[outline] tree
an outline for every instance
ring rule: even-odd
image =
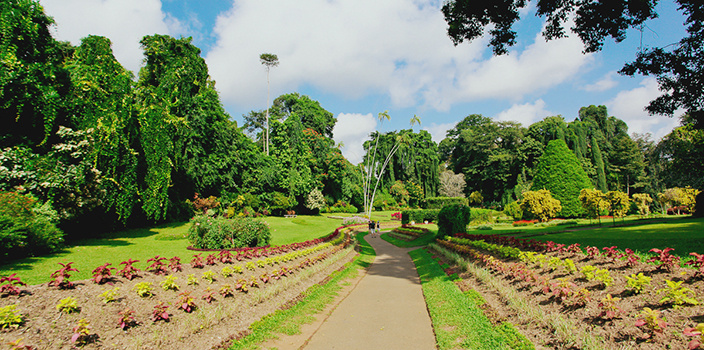
[[[518,201],[514,201],[505,205],[503,211],[504,215],[510,216],[511,217],[515,220],[521,220],[523,217],[523,212],[521,209],[520,204]]]
[[[63,105],[68,83],[68,75],[62,64],[64,57],[70,55],[70,44],[57,42],[51,35],[49,27],[54,24],[53,19],[45,14],[38,1],[28,0],[5,0],[0,3],[0,111],[0,126],[0,148],[21,144],[35,148],[44,146],[50,136],[58,129],[58,125],[64,125],[65,112]]]
[[[470,194],[469,199],[470,203],[472,203],[481,206],[484,200],[483,196],[482,196],[481,192],[477,191],[474,191]]]
[[[600,213],[604,210],[608,208],[608,202],[607,202],[604,194],[600,190],[594,189],[585,188],[580,191],[579,199],[583,208],[585,209],[587,217],[591,219],[598,218],[601,225],[600,217]]]
[[[322,135],[331,139],[333,138],[333,131],[336,121],[333,114],[321,107],[320,103],[311,99],[307,96],[296,93],[291,93],[280,96],[274,100],[271,110],[271,118],[281,119],[296,118],[300,119],[303,129],[311,129]]]
[[[114,57],[109,39],[101,36],[89,36],[81,40],[81,44],[65,62],[65,68],[70,73],[71,83],[66,105],[70,116],[70,125],[77,130],[92,129],[93,146],[92,153],[85,156],[101,174],[101,186],[105,194],[102,199],[104,208],[115,213],[123,224],[132,215],[133,210],[139,199],[138,166],[139,158],[138,153],[133,144],[139,133],[133,110],[132,73],[124,68]]]
[[[399,180],[396,180],[389,190],[389,194],[392,195],[399,205],[402,206],[409,204],[409,192],[406,188],[403,182]]]
[[[526,212],[536,217],[542,222],[544,222],[553,217],[562,210],[562,207],[559,200],[552,197],[550,191],[543,189],[536,191],[529,191],[524,193],[523,201],[521,201],[520,208],[523,212]]]
[[[672,115],[677,108],[685,108],[701,128],[704,123],[704,60],[700,44],[704,41],[704,13],[701,2],[697,0],[674,0],[686,17],[687,35],[674,47],[655,48],[639,52],[636,61],[625,65],[620,73],[628,75],[640,74],[657,76],[660,89],[664,94],[652,101],[647,108],[650,113]],[[600,51],[608,36],[621,43],[626,37],[626,30],[630,28],[642,30],[647,21],[658,17],[655,8],[657,1],[616,1],[536,0],[537,15],[546,18],[547,24],[542,34],[548,40],[565,37],[567,33],[564,26],[569,23],[575,23],[570,30],[579,36],[584,45],[586,53]],[[520,18],[520,11],[529,5],[527,0],[516,0],[497,2],[485,1],[452,0],[445,2],[442,11],[448,24],[448,33],[455,45],[484,36],[485,28],[489,26],[490,44],[495,55],[507,54],[509,47],[517,43],[517,33],[511,28]]]
[[[461,122],[452,130],[448,131],[448,137],[451,141],[445,143],[447,147],[452,147],[448,166],[456,173],[464,173],[467,191],[480,188],[485,202],[505,204],[513,200],[513,190],[517,183],[517,178],[526,164],[532,163],[533,159],[525,151],[534,149],[535,142],[523,142],[525,130],[520,124],[513,122],[499,122],[477,115],[470,115]]]
[[[565,217],[576,217],[581,216],[584,212],[579,199],[580,191],[585,188],[593,188],[590,181],[576,157],[569,149],[564,141],[558,139],[549,142],[536,167],[532,188],[534,190],[546,189],[558,199],[562,206],[559,215]]]
[[[325,199],[322,193],[318,188],[314,188],[307,196],[305,206],[310,210],[316,212],[324,208],[326,204]]]
[[[464,176],[463,173],[455,174],[450,170],[444,170],[440,175],[439,179],[440,183],[440,187],[439,192],[441,196],[452,197],[465,197],[464,190],[466,184],[464,180]]]
[[[641,216],[645,216],[650,214],[650,205],[653,201],[650,195],[646,193],[637,193],[632,195],[633,201],[636,205]]]
[[[278,66],[279,62],[277,55],[268,53],[264,53],[260,55],[260,62],[266,67],[267,75],[267,106],[269,105],[270,94],[269,85],[269,76],[270,68]],[[267,108],[266,119],[265,145],[265,151],[266,155],[269,155],[269,111],[268,106]]]
[[[627,194],[623,192],[619,191],[610,191],[605,194],[605,199],[609,205],[609,212],[612,216],[615,224],[615,218],[625,216],[628,210],[629,206],[629,199]]]
[[[405,185],[408,192],[409,200],[409,205],[412,207],[418,207],[425,197],[422,188],[417,184],[412,181],[407,181]]]

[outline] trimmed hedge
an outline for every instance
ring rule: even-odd
[[[425,199],[424,204],[425,202],[425,208],[430,209],[441,209],[445,206],[455,204],[468,205],[468,199],[463,197],[430,197]]]
[[[437,221],[438,213],[441,211],[438,209],[418,209],[414,210],[406,210],[402,211],[402,224],[407,224],[412,221],[417,223],[421,223],[425,221],[433,222]]]
[[[469,224],[471,217],[471,212],[469,206],[456,204],[454,205],[447,206],[440,210],[437,221],[438,229],[438,237],[442,237],[459,233],[466,233],[468,224]]]

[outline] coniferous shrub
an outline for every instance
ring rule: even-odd
[[[559,217],[578,217],[584,215],[585,211],[579,199],[580,191],[585,188],[594,188],[581,164],[574,154],[567,146],[563,140],[556,139],[549,142],[536,167],[532,188],[533,191],[544,189],[548,190],[554,198],[560,201],[562,209],[557,215]]]
[[[469,224],[471,217],[471,212],[469,206],[458,204],[446,206],[439,211],[437,220],[438,230],[438,237],[442,237],[448,235],[452,235],[458,233],[467,233],[467,225]]]

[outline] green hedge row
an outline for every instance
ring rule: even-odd
[[[406,210],[402,211],[402,224],[407,224],[411,222],[421,223],[425,221],[433,222],[437,221],[437,217],[440,210],[438,209],[416,209],[414,210]]]
[[[425,199],[424,204],[425,204],[425,208],[430,209],[441,209],[445,206],[455,204],[468,205],[468,199],[461,197],[430,197]]]

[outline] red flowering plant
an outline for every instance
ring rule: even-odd
[[[669,254],[669,252],[674,250],[674,248],[666,248],[662,250],[660,249],[654,248],[649,251],[654,253],[659,254],[647,260],[647,262],[658,262],[658,269],[670,271],[675,267],[675,265],[679,263],[680,257]]]
[[[687,336],[697,337],[691,341],[688,345],[688,349],[700,349],[704,343],[704,323],[700,323],[695,327],[684,328],[683,334]]]
[[[60,289],[70,289],[74,288],[74,284],[68,280],[70,276],[70,272],[79,272],[79,270],[71,266],[73,262],[65,263],[57,263],[62,266],[60,269],[54,272],[50,276],[54,279],[49,282],[49,286],[54,286]]]
[[[151,258],[146,261],[148,262],[152,262],[152,263],[147,269],[147,270],[152,272],[157,275],[165,275],[167,272],[166,266],[164,262],[164,261],[168,260],[167,258],[157,255],[153,258]]]
[[[180,260],[181,259],[177,256],[175,256],[170,259],[169,260],[169,269],[174,272],[178,272],[182,271],[182,266]]]
[[[16,273],[14,273],[9,276],[0,276],[0,295],[20,295],[21,291],[18,286],[26,286],[26,283],[22,282],[19,277],[16,276]]]
[[[159,304],[155,305],[150,319],[154,322],[156,322],[160,320],[167,322],[169,321],[168,305],[163,303],[164,302],[159,302]]]
[[[105,263],[105,264],[96,268],[92,271],[93,275],[92,281],[97,284],[102,284],[107,282],[112,279],[112,271],[117,269],[113,267],[108,267],[112,263]]]
[[[693,252],[688,255],[694,256],[694,259],[691,260],[686,262],[685,265],[690,265],[697,270],[695,275],[699,275],[704,276],[704,254],[700,254]]]
[[[139,260],[128,259],[128,260],[121,262],[120,265],[125,265],[125,267],[116,273],[119,275],[130,280],[134,278],[140,276],[137,274],[141,271],[133,266],[133,264],[137,262],[139,262]]]
[[[199,268],[199,269],[204,267],[203,259],[201,255],[203,254],[201,253],[194,255],[192,260],[191,261],[191,266],[194,268]]]

